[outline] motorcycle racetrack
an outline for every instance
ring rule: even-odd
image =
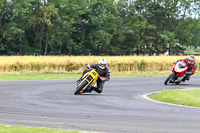
[[[79,95],[74,95],[76,84],[76,79],[44,80],[9,81],[0,81],[0,124],[12,125],[32,126],[74,130],[109,133],[200,133],[200,108],[193,108],[163,104],[151,101],[144,98],[143,95],[154,92],[171,89],[181,89],[200,88],[200,76],[191,76],[191,79],[179,85],[164,85],[164,81],[167,77],[142,77],[120,78],[111,78],[111,80],[105,83],[103,92],[99,94],[95,92]]]

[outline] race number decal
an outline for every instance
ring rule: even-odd
[[[94,72],[92,72],[95,77],[96,75],[96,73]]]

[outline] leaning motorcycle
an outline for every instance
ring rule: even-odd
[[[164,84],[167,85],[169,83],[174,83],[178,84],[182,82],[184,82],[185,79],[184,79],[186,75],[185,73],[188,69],[188,67],[186,63],[187,62],[182,61],[178,61],[180,62],[175,63],[173,67],[172,71],[165,81]]]
[[[97,83],[96,81],[100,78],[102,80],[104,80],[104,77],[99,76],[99,75],[96,71],[95,69],[90,69],[90,71],[84,74],[81,80],[77,85],[76,90],[74,93],[74,95],[82,94],[83,93],[87,92],[91,92],[91,89],[89,88],[93,87],[97,87]]]

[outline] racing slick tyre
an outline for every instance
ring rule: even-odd
[[[170,74],[167,78],[164,83],[166,86],[171,80],[171,79],[175,77],[175,73],[174,72]]]
[[[76,92],[75,90],[74,95],[80,94],[80,91],[87,85],[87,81],[83,81],[76,89]]]

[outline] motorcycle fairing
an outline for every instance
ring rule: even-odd
[[[97,81],[99,74],[94,70],[96,69],[92,69],[92,70],[86,73],[82,78],[83,79],[85,79],[89,84],[90,82],[90,86],[91,86]],[[91,83],[91,81],[92,81],[92,82]]]
[[[182,61],[178,62],[174,67],[174,69],[173,72],[174,70],[177,74],[179,78],[180,77],[184,76],[184,73],[182,73],[188,69],[188,68],[186,63]]]

